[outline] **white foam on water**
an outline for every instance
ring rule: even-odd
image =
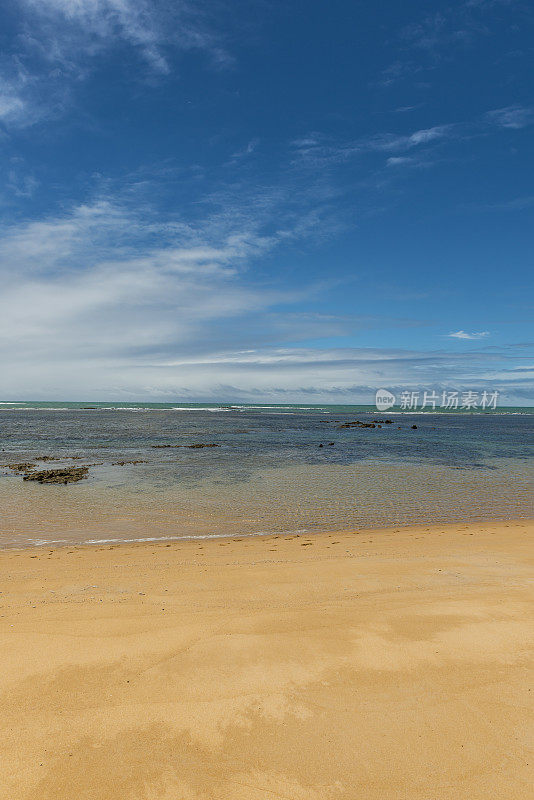
[[[218,539],[248,538],[252,537],[278,535],[292,535],[309,533],[308,529],[298,529],[296,530],[280,530],[230,533],[217,533],[176,535],[153,537],[112,538],[98,539],[90,539],[79,541],[73,541],[67,542],[73,546],[82,544],[85,545],[135,543],[166,541],[182,541],[195,540]],[[42,544],[67,543],[65,540],[52,540],[48,541],[42,540]]]
[[[169,409],[165,409],[163,410],[186,411],[195,411],[218,412],[226,412],[236,410],[235,407],[193,407],[172,407]],[[149,409],[152,410],[161,410],[159,409]]]

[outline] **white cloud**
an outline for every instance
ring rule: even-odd
[[[44,108],[41,100],[35,90],[39,80],[37,76],[30,73],[23,65],[17,55],[10,59],[0,63],[0,122],[7,126],[16,125],[29,125],[44,114]]]
[[[386,167],[429,165],[430,162],[402,154],[418,150],[424,157],[437,146],[452,141],[466,141],[476,136],[487,135],[497,128],[520,129],[534,124],[534,108],[515,105],[490,111],[469,121],[458,123],[440,124],[406,133],[382,132],[352,140],[341,141],[315,131],[290,142],[299,162],[315,167],[326,167],[345,163],[370,153],[377,152],[391,153],[386,162]]]
[[[32,198],[39,185],[39,181],[31,174],[23,173],[18,166],[8,169],[7,174],[6,189],[16,197],[21,198]]]
[[[48,41],[40,43],[49,49],[48,58],[72,68],[75,55],[74,48],[81,48],[82,52],[93,54],[100,48],[121,39],[138,48],[151,67],[160,72],[168,72],[168,66],[163,50],[166,37],[162,15],[158,14],[156,5],[146,0],[21,0],[21,6],[27,10],[27,20],[31,19],[33,26],[45,32]],[[189,38],[190,32],[185,30],[185,39]],[[178,9],[184,4],[178,3]]]
[[[440,125],[425,129],[421,129],[407,135],[382,134],[375,137],[368,142],[367,146],[371,149],[393,151],[406,150],[443,139],[451,135],[455,126],[451,125]]]
[[[239,150],[233,153],[229,162],[234,163],[245,158],[255,152],[258,146],[260,141],[257,137],[248,142],[246,146]]]
[[[332,315],[292,309],[324,294],[324,286],[282,290],[254,282],[244,271],[250,260],[286,241],[288,236],[307,235],[307,225],[297,220],[294,228],[266,235],[264,228],[272,208],[251,217],[237,204],[194,225],[180,219],[162,220],[146,211],[122,205],[109,196],[60,215],[13,226],[0,235],[0,371],[5,398],[192,397],[293,398],[311,396],[322,399],[351,396],[355,386],[410,385],[442,377],[444,366],[461,374],[472,362],[463,363],[464,354],[434,354],[388,349],[283,346],[283,342],[339,336],[361,329],[413,325],[414,321]]]
[[[110,49],[122,45],[130,46],[143,60],[149,72],[164,75],[172,71],[172,57],[178,52],[197,50],[205,52],[214,63],[227,63],[230,58],[208,24],[198,5],[187,0],[179,0],[171,4],[162,4],[149,0],[19,0],[20,27],[18,35],[14,37],[12,52],[5,50],[0,76],[0,121],[9,126],[25,127],[44,117],[61,114],[71,101],[70,95],[76,83],[90,74],[96,61]]]
[[[450,124],[443,124],[424,129],[419,129],[408,134],[395,134],[387,132],[344,142],[334,141],[319,133],[312,133],[293,141],[292,146],[300,161],[314,166],[343,163],[357,156],[372,152],[403,152],[439,142],[455,136],[458,126]],[[402,163],[407,163],[407,159],[391,157],[388,161],[388,166],[392,166]]]
[[[493,110],[487,113],[487,117],[490,122],[500,127],[511,129],[520,129],[534,124],[534,109],[531,107],[526,107],[518,105],[512,105],[510,106]]]
[[[222,219],[215,214],[195,226],[179,220],[162,221],[143,210],[128,209],[106,198],[74,208],[69,214],[18,225],[4,231],[0,239],[0,277],[3,289],[0,298],[0,360],[5,391],[13,381],[12,391],[38,390],[43,380],[55,386],[58,395],[70,391],[65,375],[74,373],[83,382],[87,376],[101,386],[111,380],[108,370],[113,369],[113,382],[132,381],[131,370],[153,370],[163,359],[198,352],[212,347],[215,341],[222,348],[235,341],[244,342],[243,320],[253,321],[272,307],[301,298],[308,290],[281,292],[264,286],[252,287],[240,279],[241,269],[249,259],[276,246],[279,236],[261,234],[262,219],[247,218],[238,207],[227,209],[227,217]]]
[[[448,333],[449,338],[455,338],[460,339],[473,340],[482,339],[490,335],[490,331],[474,332],[470,333],[459,329],[459,331]]]
[[[0,119],[8,122],[19,117],[25,113],[25,103],[16,93],[16,87],[4,80],[0,82]]]
[[[419,163],[416,159],[410,157],[402,156],[395,157],[390,157],[387,159],[386,166],[388,167],[413,166]]]

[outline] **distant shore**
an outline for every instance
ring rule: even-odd
[[[534,634],[532,615],[533,520],[357,531],[173,542],[0,551],[3,578],[0,615],[3,660],[0,707],[1,800],[143,799],[226,800],[355,800],[528,799],[534,774],[528,739]]]

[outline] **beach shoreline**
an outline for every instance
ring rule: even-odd
[[[532,441],[534,415],[409,415],[397,424],[379,424],[380,416],[373,412],[325,408],[288,413],[262,409],[242,410],[237,416],[198,409],[190,412],[105,410],[87,411],[77,408],[54,411],[39,409],[2,413],[2,467],[0,471],[0,506],[2,510],[0,546],[76,545],[89,541],[220,535],[332,531],[487,520],[534,516],[532,501]],[[63,469],[88,471],[68,485],[26,479],[42,471]]]
[[[175,544],[214,542],[228,542],[255,539],[264,540],[272,538],[298,537],[345,536],[358,536],[364,534],[380,535],[407,532],[431,532],[438,529],[453,530],[466,526],[476,530],[497,525],[505,527],[534,523],[528,511],[524,516],[504,517],[496,519],[474,518],[467,520],[462,524],[448,520],[416,523],[410,522],[401,522],[395,525],[384,526],[366,525],[357,528],[315,529],[285,529],[253,532],[217,533],[205,533],[197,534],[177,532],[169,535],[153,536],[147,535],[143,536],[144,526],[140,525],[139,535],[127,537],[123,532],[120,536],[112,536],[113,526],[109,530],[109,538],[93,539],[31,540],[35,543],[15,545],[10,543],[6,545],[2,543],[2,532],[0,528],[0,554],[4,552],[51,551],[61,550],[68,548],[82,551],[109,545],[114,549],[118,547],[134,547],[167,546]]]
[[[145,526],[139,522],[139,536],[128,536],[123,532],[118,536],[113,536],[114,529],[111,525],[107,532],[101,535],[110,537],[101,539],[69,538],[56,540],[52,539],[28,539],[28,543],[14,544],[10,542],[6,544],[2,541],[4,533],[0,528],[0,552],[53,551],[67,548],[79,550],[91,549],[110,545],[112,549],[120,547],[168,546],[181,543],[228,542],[255,539],[263,540],[273,538],[298,537],[343,536],[358,536],[364,534],[380,535],[407,532],[430,532],[436,529],[454,530],[465,525],[476,530],[482,527],[499,525],[504,527],[531,523],[533,520],[528,509],[523,516],[506,517],[489,519],[473,517],[461,524],[448,520],[425,522],[400,522],[394,525],[382,526],[368,524],[359,527],[337,528],[333,530],[318,528],[284,529],[252,532],[246,531],[216,533],[205,532],[197,534],[186,532],[178,532],[167,535],[151,536],[141,534],[147,532]],[[131,521],[130,530],[135,526],[135,521]],[[79,534],[85,534],[82,529]]]
[[[0,797],[12,800],[80,798],[87,800],[266,800],[274,797],[295,800],[379,800],[527,799],[534,774],[531,747],[533,613],[534,520],[471,523],[207,539],[2,550],[0,556],[3,579],[0,610],[3,662],[0,699],[2,782]]]

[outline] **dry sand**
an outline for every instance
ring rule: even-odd
[[[520,522],[227,540],[1,552],[0,623],[2,659],[0,713],[1,800],[464,800],[532,798],[534,777],[532,695],[534,523]]]

